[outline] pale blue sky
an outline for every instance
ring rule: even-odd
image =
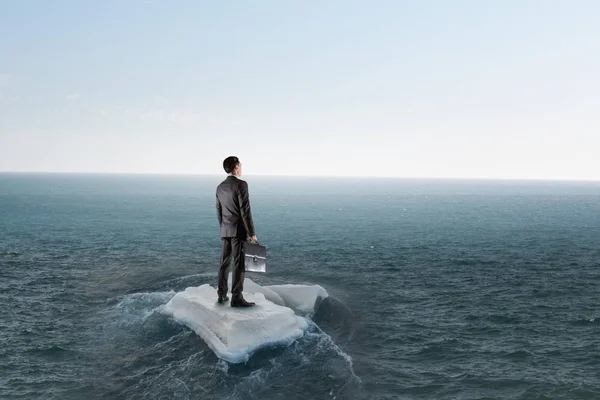
[[[0,171],[222,173],[221,162],[227,155],[239,155],[248,174],[576,179],[600,179],[600,1],[513,0],[429,1],[66,1],[0,0]]]

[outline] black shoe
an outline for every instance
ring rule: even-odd
[[[219,296],[218,299],[218,303],[221,304],[228,301],[229,299],[230,298],[226,295],[222,296]]]
[[[255,303],[253,302],[248,302],[243,298],[239,299],[233,299],[230,304],[232,308],[233,307],[250,307],[255,305]]]

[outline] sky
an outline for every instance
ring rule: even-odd
[[[0,0],[0,171],[223,174],[222,160],[231,154],[240,157],[246,175],[266,175],[569,179],[600,180],[600,2],[593,0],[480,0],[302,1],[268,0],[242,1]]]

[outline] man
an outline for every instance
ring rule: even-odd
[[[232,291],[231,307],[250,307],[256,303],[246,301],[242,296],[245,271],[243,244],[248,236],[253,243],[257,241],[254,230],[249,200],[248,183],[240,179],[242,175],[242,165],[237,157],[229,156],[223,162],[223,167],[228,176],[216,189],[216,206],[218,221],[220,225],[220,235],[222,242],[222,248],[218,278],[218,302],[223,303],[229,300],[227,296],[227,275],[230,263],[233,256],[232,283]]]

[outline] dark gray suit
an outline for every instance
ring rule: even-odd
[[[232,274],[232,300],[242,298],[243,284],[245,272],[243,245],[247,237],[255,235],[249,200],[248,183],[234,176],[228,176],[216,189],[216,208],[218,221],[220,225],[220,236],[222,240],[222,249],[220,266],[218,276],[218,296],[225,296],[227,292],[227,272],[233,256],[234,263]]]

